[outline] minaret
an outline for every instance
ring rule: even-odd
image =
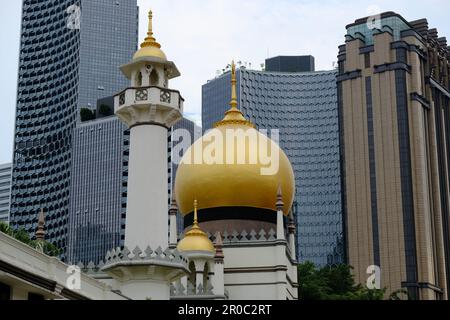
[[[283,215],[284,217],[283,211],[284,203],[282,197],[282,192],[281,187],[279,187],[277,193],[277,199],[276,203],[277,213],[277,232],[276,234],[277,240],[285,240],[284,226],[283,222]]]
[[[196,199],[194,202],[194,216],[193,225],[178,244],[177,249],[185,255],[189,260],[189,261],[194,263],[195,269],[195,285],[196,289],[201,291],[207,290],[208,284],[208,276],[212,265],[216,250],[213,244],[206,233],[200,228],[198,221],[198,204]]]
[[[296,253],[295,234],[296,228],[295,221],[291,210],[289,217],[288,229],[289,241],[289,247],[291,255],[292,260],[296,260]]]
[[[179,92],[168,88],[169,80],[180,75],[174,63],[169,61],[154,37],[152,22],[153,14],[150,10],[148,35],[130,63],[121,67],[122,72],[130,81],[130,87],[114,96],[115,114],[130,128],[130,145],[127,210],[125,233],[125,248],[111,249],[105,258],[106,262],[102,270],[112,276],[117,282],[119,290],[127,297],[137,300],[151,299],[156,300],[168,300],[170,296],[170,283],[176,281],[188,273],[187,260],[177,252],[169,249],[168,205],[167,201],[168,191],[168,163],[167,159],[168,141],[168,129],[182,118],[183,100]]]
[[[143,248],[149,245],[152,249],[160,246],[165,248],[168,244],[168,222],[167,183],[168,179],[167,146],[168,129],[182,118],[183,99],[178,91],[168,89],[168,80],[180,75],[174,63],[169,61],[154,37],[152,22],[153,15],[150,10],[149,17],[149,28],[147,36],[131,62],[120,69],[131,81],[131,86],[115,96],[115,113],[130,129],[130,145],[127,210],[125,236],[125,245],[130,248],[138,247]]]
[[[216,232],[215,247],[216,250],[214,258],[214,273],[213,280],[214,294],[218,296],[225,296],[224,285],[224,260],[223,245],[222,236],[220,232]]]
[[[176,248],[178,240],[177,223],[177,217],[178,209],[175,198],[173,195],[169,211],[169,228],[170,226],[169,235],[169,246],[172,248]]]
[[[45,220],[44,211],[42,208],[41,210],[38,217],[38,225],[35,233],[35,237],[37,241],[44,241],[45,239]]]

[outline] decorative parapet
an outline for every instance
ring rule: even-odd
[[[180,95],[179,91],[156,86],[150,86],[146,87],[130,87],[119,93],[114,97],[115,101],[115,114],[130,127],[141,124],[160,124],[169,128],[173,126],[182,116],[184,99]]]
[[[188,264],[188,259],[180,254],[179,250],[167,248],[163,251],[161,247],[159,247],[155,250],[152,250],[149,245],[143,252],[139,247],[135,247],[131,252],[126,246],[123,249],[119,248],[108,251],[105,258],[105,264],[103,268],[111,264],[119,262],[137,262],[135,263],[143,262],[152,261],[172,263],[182,264],[186,267]]]
[[[171,300],[223,300],[228,299],[228,292],[225,292],[225,296],[219,296],[214,294],[214,290],[213,286],[209,283],[205,289],[204,286],[200,285],[197,288],[189,282],[187,283],[187,287],[183,286],[182,282],[178,282],[170,285],[170,292]]]
[[[134,264],[147,264],[151,262],[154,264],[179,264],[186,268],[188,265],[188,259],[181,254],[178,250],[167,248],[164,252],[160,246],[154,251],[148,246],[143,252],[138,246],[131,252],[127,247],[121,248],[119,247],[107,252],[104,262],[102,259],[97,265],[92,261],[87,264],[79,262],[75,265],[83,272],[89,274],[102,273],[104,268],[108,268],[110,265],[122,262],[134,262]]]
[[[209,283],[205,289],[200,283],[197,288],[192,284],[189,282],[187,283],[187,287],[185,287],[179,282],[170,285],[170,292],[171,296],[210,296],[214,295],[213,290],[213,286]]]
[[[235,230],[230,233],[227,231],[221,232],[222,240],[224,245],[237,243],[256,242],[274,241],[278,239],[276,239],[276,231],[270,228],[269,233],[262,229],[258,232],[252,229],[249,233],[245,230],[241,231],[243,232],[238,232]],[[216,241],[216,235],[209,234],[208,232],[208,236],[212,242]]]

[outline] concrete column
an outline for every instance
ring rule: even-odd
[[[169,245],[171,248],[175,248],[177,244],[178,237],[177,226],[177,221],[176,217],[178,210],[178,209],[175,198],[173,197],[169,211],[170,222],[169,237]]]
[[[167,166],[167,135],[168,131],[165,127],[156,125],[139,125],[131,128],[130,137],[130,151],[129,166],[127,210],[125,237],[125,244],[131,251],[138,245],[143,251],[149,244],[154,251],[159,245],[163,248],[167,247],[168,243],[168,224],[167,183],[168,179]]]
[[[223,261],[218,261],[217,259],[214,263],[213,270],[214,274],[211,280],[213,288],[213,291],[215,295],[223,296],[225,294],[224,289],[224,266]]]
[[[276,236],[277,240],[285,240],[284,228],[283,217],[283,211],[284,203],[282,199],[282,194],[281,185],[278,189],[277,194],[276,209],[277,207],[277,229]]]
[[[206,261],[203,259],[197,259],[193,262],[195,263],[196,273],[196,291],[199,287],[199,286],[203,287],[205,290],[204,281],[203,283],[205,265]]]
[[[177,226],[176,215],[170,215],[170,234],[169,245],[172,247],[176,247],[177,243]]]
[[[288,229],[289,239],[289,247],[291,254],[291,258],[294,260],[296,260],[296,248],[295,235],[296,227],[295,222],[292,216],[292,212],[289,221]]]
[[[284,228],[283,219],[283,211],[279,210],[277,212],[277,240],[285,240]]]
[[[225,292],[224,283],[224,261],[223,244],[221,232],[217,232],[216,237],[215,243],[216,253],[215,253],[213,269],[214,274],[212,280],[213,291],[215,295],[224,296]]]

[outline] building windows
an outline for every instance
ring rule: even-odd
[[[365,68],[370,68],[371,66],[371,57],[369,52],[368,52],[364,54],[364,58]]]

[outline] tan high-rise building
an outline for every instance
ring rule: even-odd
[[[343,197],[348,261],[353,267],[358,282],[365,284],[370,275],[370,266],[379,266],[381,271],[381,288],[387,288],[387,295],[401,289],[407,290],[410,299],[448,299],[450,284],[450,226],[449,221],[450,195],[449,191],[450,163],[450,86],[449,82],[450,64],[450,51],[445,38],[439,38],[436,29],[429,29],[426,19],[409,22],[396,13],[387,12],[375,17],[359,19],[347,26],[346,44],[340,47],[339,60],[338,91],[343,182]]]

